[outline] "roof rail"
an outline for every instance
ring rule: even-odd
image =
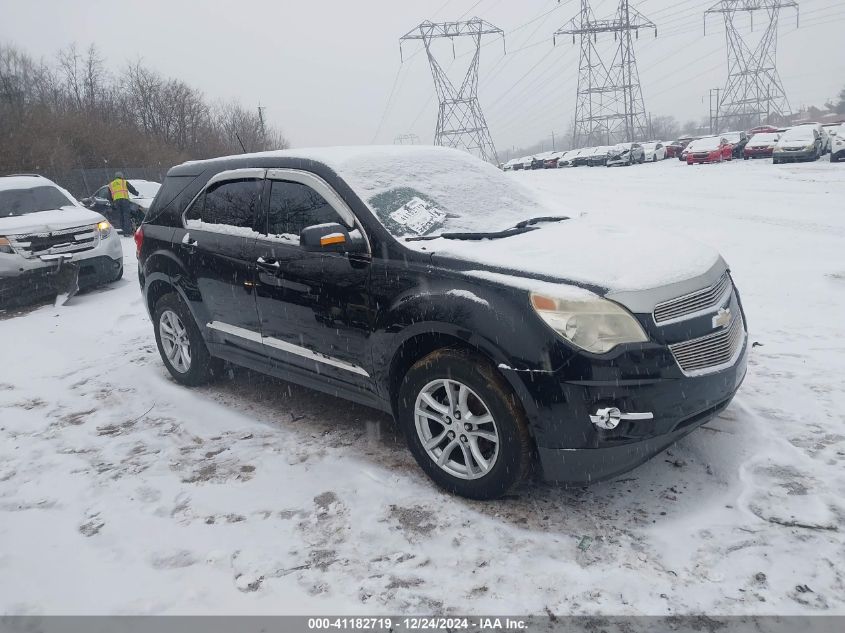
[[[43,177],[39,174],[29,173],[14,173],[12,174],[7,174],[1,177]]]

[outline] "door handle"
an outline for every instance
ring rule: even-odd
[[[183,245],[190,247],[194,247],[198,246],[198,241],[190,237],[190,233],[186,232],[181,241]]]
[[[271,258],[266,260],[264,257],[259,257],[256,261],[257,265],[261,268],[267,271],[274,273],[278,273],[280,269],[280,263],[276,260]]]

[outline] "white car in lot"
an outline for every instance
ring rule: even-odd
[[[829,133],[831,141],[831,147],[830,162],[837,162],[845,160],[845,123],[836,128],[829,130]]]
[[[650,162],[655,162],[664,160],[666,157],[666,149],[664,144],[661,140],[656,142],[644,143],[643,148],[645,156],[645,161]]]
[[[78,290],[119,279],[123,273],[123,257],[120,239],[111,225],[101,214],[84,207],[68,192],[49,180],[37,175],[0,176],[0,308],[52,295],[64,295],[68,298]]]
[[[574,166],[574,161],[585,149],[574,149],[566,152],[559,158],[558,163],[558,167],[570,167]]]

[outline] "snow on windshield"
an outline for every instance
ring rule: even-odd
[[[753,136],[750,141],[748,145],[765,145],[776,142],[779,136],[777,133],[758,133]]]
[[[707,137],[702,139],[696,140],[691,143],[688,149],[691,151],[712,151],[718,149],[720,146],[720,137]]]
[[[129,179],[129,181],[135,188],[138,192],[138,198],[150,199],[154,198],[161,186],[161,184],[153,181]]]
[[[410,151],[407,147],[399,151],[381,148],[331,162],[343,179],[370,207],[380,222],[396,237],[438,234],[444,232],[484,232],[505,229],[524,219],[551,214],[528,189],[504,174],[497,168],[462,151],[445,148],[421,148]]]
[[[809,127],[797,127],[787,130],[780,139],[782,141],[809,141],[814,140],[813,128]]]

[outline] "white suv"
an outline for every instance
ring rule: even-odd
[[[110,223],[100,214],[85,208],[68,192],[49,180],[37,175],[0,176],[0,309],[19,302],[59,294],[69,297],[78,290],[119,279],[123,273],[123,257],[120,239]]]

